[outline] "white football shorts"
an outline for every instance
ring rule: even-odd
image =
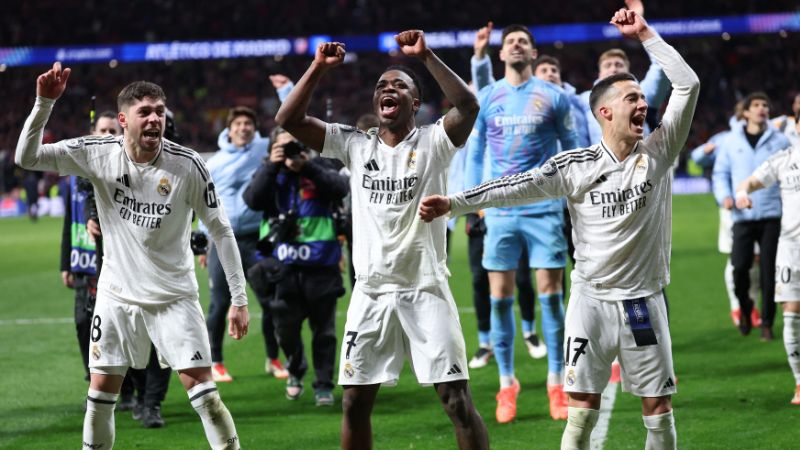
[[[203,315],[199,302],[195,299],[180,299],[173,302],[153,305],[133,304],[123,301],[106,290],[98,289],[89,342],[90,351],[89,366],[93,373],[124,375],[128,367],[145,368],[148,364],[152,341],[157,351],[161,365],[171,367],[176,370],[198,367],[207,367],[211,365],[209,340]]]
[[[338,381],[340,385],[358,385],[383,384],[389,386],[396,385],[407,355],[419,383],[424,385],[468,379],[465,344],[457,310],[447,283],[440,286],[413,290],[371,295],[362,291],[356,286],[350,300],[341,350]]]
[[[602,301],[573,292],[566,310],[564,351],[565,357],[565,391],[598,394],[603,392],[609,380],[612,363],[617,356],[621,367],[623,390],[639,397],[660,397],[674,394],[676,391],[666,304],[662,292],[644,298],[621,301]]]
[[[800,244],[794,243],[784,243],[779,241],[776,259],[775,288],[775,302],[783,302],[800,301]]]

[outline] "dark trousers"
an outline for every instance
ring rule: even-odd
[[[780,219],[764,219],[766,220],[736,222],[733,226],[733,244],[731,256],[731,262],[733,266],[734,290],[740,305],[742,316],[749,317],[752,309],[752,301],[749,297],[750,282],[749,271],[752,266],[754,258],[754,244],[758,242],[760,249],[760,268],[762,303],[761,315],[763,327],[769,328],[773,326],[776,309],[774,300],[775,278],[775,267],[777,248],[780,231]]]
[[[171,368],[162,369],[159,364],[157,353],[155,347],[151,345],[151,352],[147,367],[144,369],[130,369],[128,374],[136,391],[138,402],[148,407],[159,406],[164,399],[167,391],[172,371]]]
[[[231,304],[231,300],[229,288],[225,274],[218,256],[216,246],[213,246],[208,253],[207,262],[209,275],[210,305],[206,322],[209,335],[212,362],[223,362],[222,347],[227,328],[227,314]],[[262,334],[264,338],[267,357],[271,359],[279,358],[279,350],[268,299],[257,295],[256,296],[262,308]],[[252,235],[236,236],[237,243],[245,273],[249,267],[256,263],[256,245],[258,241],[257,233]]]
[[[75,301],[74,314],[74,318],[78,343],[81,353],[86,374],[88,377],[89,371],[88,367],[89,361],[89,350],[91,330],[91,324],[96,297],[97,281],[97,277],[79,273],[74,273],[74,280]]]
[[[336,349],[335,318],[337,298],[344,294],[341,275],[337,266],[312,268],[289,267],[285,278],[276,284],[270,304],[278,337],[278,341],[287,358],[287,369],[292,376],[302,379],[308,370],[301,333],[303,321],[307,318],[312,334],[312,354],[316,379],[313,385],[314,389],[333,389],[333,373],[335,362]]]
[[[473,296],[473,302],[477,318],[478,330],[484,332],[490,331],[490,317],[491,313],[490,290],[488,272],[482,266],[484,235],[475,233],[468,236],[468,257],[472,276]],[[517,288],[521,315],[523,320],[531,321],[535,320],[535,306],[536,294],[532,284],[531,271],[528,265],[528,257],[526,249],[523,249],[516,273],[515,281]]]

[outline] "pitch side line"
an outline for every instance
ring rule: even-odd
[[[612,412],[614,405],[618,389],[617,388],[619,383],[608,383],[602,394],[601,407],[598,421],[591,435],[590,448],[593,450],[602,450],[606,441]]]

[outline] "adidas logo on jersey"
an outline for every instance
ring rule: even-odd
[[[198,361],[203,359],[199,351],[195,351],[197,352],[192,356],[193,357],[189,360],[194,361]]]
[[[453,364],[453,365],[447,373],[446,375],[451,375],[462,374],[462,371],[457,364]]]
[[[378,171],[380,170],[375,159],[372,159],[364,165],[364,168],[369,171]]]
[[[789,358],[800,358],[800,351],[795,351],[790,354],[789,353]]]
[[[126,187],[130,188],[130,179],[128,174],[125,174],[120,177],[116,178],[116,181]]]
[[[601,175],[595,183],[598,184],[600,184],[606,181],[607,181],[607,177],[605,175]]]
[[[675,387],[675,385],[671,377],[667,379],[662,388],[663,389],[665,390],[670,388]]]

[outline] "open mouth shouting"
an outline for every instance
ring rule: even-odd
[[[646,116],[646,114],[636,114],[632,117],[631,122],[633,131],[638,135],[642,135],[644,131],[644,127]]]
[[[142,140],[143,146],[150,147],[155,147],[159,142],[161,138],[161,130],[158,128],[150,128],[142,132]]]
[[[399,103],[397,99],[391,96],[384,96],[380,98],[379,106],[380,104],[380,113],[381,117],[390,118],[396,118],[399,112]]]

